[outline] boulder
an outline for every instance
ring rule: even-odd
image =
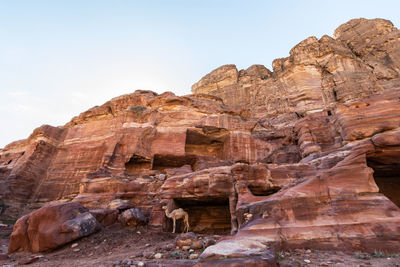
[[[203,242],[199,240],[197,240],[193,241],[190,245],[190,248],[194,250],[198,250],[203,248],[204,247]]]
[[[119,212],[117,209],[98,209],[94,210],[90,210],[90,212],[102,226],[108,226],[113,224],[116,223],[118,218]]]
[[[74,202],[68,203],[56,204],[47,205],[29,214],[22,217],[15,223],[13,231],[11,235],[8,250],[9,253],[20,251],[40,252],[50,250],[77,239],[92,234],[101,228],[95,217],[85,208],[81,204]]]
[[[120,210],[120,211],[129,209],[134,207],[134,206],[129,200],[115,199],[111,201],[110,202],[107,207],[109,208],[107,209],[115,209]]]
[[[136,208],[132,208],[126,210],[119,215],[118,220],[122,225],[131,226],[137,226],[144,225],[147,223],[147,219],[141,211],[140,209]]]
[[[186,233],[182,233],[178,235],[175,239],[175,243],[177,247],[181,248],[185,246],[190,246],[196,240],[196,236],[193,232],[190,232]]]

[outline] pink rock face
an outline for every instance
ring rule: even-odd
[[[400,70],[400,44],[399,40],[400,32],[391,22],[379,19],[374,20],[358,19],[342,25],[336,30],[334,39],[326,35],[319,39],[312,37],[308,38],[297,45],[290,51],[290,56],[286,58],[276,59],[273,63],[274,72],[271,74],[268,70],[254,73],[256,66],[252,66],[248,69],[239,71],[239,75],[233,75],[238,72],[233,64],[220,67],[204,77],[191,87],[194,93],[205,93],[221,97],[225,104],[233,107],[237,110],[248,110],[252,117],[262,118],[280,115],[291,112],[303,114],[334,107],[337,102],[343,103],[387,89],[399,86]]]
[[[41,126],[27,139],[12,143],[0,151],[0,198],[5,204],[2,216],[18,216],[26,213],[21,211],[22,203],[28,203],[28,209],[56,200],[72,200],[90,209],[103,225],[115,223],[118,209],[138,208],[149,221],[149,227],[161,231],[172,231],[172,221],[167,219],[162,207],[166,205],[170,211],[181,208],[189,214],[190,231],[223,234],[236,233],[207,248],[201,257],[204,266],[221,258],[256,258],[262,251],[294,247],[400,251],[400,194],[400,33],[389,21],[356,19],[342,25],[335,31],[334,37],[308,38],[294,47],[287,58],[277,59],[273,62],[273,73],[261,65],[254,65],[245,70],[237,70],[236,65],[226,65],[216,69],[192,86],[192,95],[179,97],[170,92],[159,95],[149,91],[139,91],[118,97],[84,112],[62,127]],[[27,219],[25,215],[15,225],[12,250],[32,250],[34,246],[26,241]],[[177,232],[183,231],[183,225],[178,222]]]
[[[27,250],[34,252],[38,252],[50,250],[81,237],[89,235],[99,229],[100,225],[92,214],[89,213],[88,210],[78,203],[72,203],[56,204],[45,206],[40,209],[22,217],[18,220],[14,226],[13,232],[10,238],[10,243],[8,249],[8,253]]]
[[[276,248],[296,248],[307,247],[331,249],[344,249],[368,251],[374,251],[378,246],[384,251],[399,251],[400,247],[399,238],[400,208],[394,204],[400,205],[399,198],[395,193],[398,188],[390,188],[378,187],[375,182],[372,169],[367,167],[365,152],[374,149],[368,142],[352,148],[344,159],[340,161],[332,168],[322,171],[317,174],[296,185],[285,188],[276,193],[261,199],[256,199],[240,205],[236,207],[236,215],[240,229],[237,235],[226,238],[215,245],[206,249],[202,255],[203,260],[228,257],[232,255],[246,257],[250,252],[255,253],[265,251],[267,244],[275,244]],[[251,221],[246,221],[246,214],[253,214]],[[384,188],[384,192],[390,200],[377,191]],[[387,175],[384,179],[391,178],[388,174],[383,173]],[[329,159],[323,158],[318,160],[324,161]],[[310,165],[316,164],[315,159]],[[272,182],[274,177],[274,172],[272,172]]]

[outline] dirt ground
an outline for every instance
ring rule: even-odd
[[[36,254],[24,252],[11,254],[8,259],[0,259],[0,266],[9,265],[20,266],[32,261],[28,266],[43,266],[47,267],[60,266],[91,266],[95,267],[122,266],[135,266],[139,261],[158,266],[174,266],[183,263],[190,265],[196,261],[188,259],[190,254],[201,254],[202,249],[189,252],[175,248],[175,239],[179,234],[151,231],[144,228],[138,229],[116,228],[103,230],[97,233],[68,244],[51,252]],[[400,266],[400,254],[385,255],[379,251],[371,254],[356,252],[323,251],[299,249],[290,251],[281,251],[276,254],[278,266],[347,266],[351,267],[372,266],[389,267]],[[10,230],[2,228],[0,238],[0,254],[6,252]],[[198,238],[212,238],[217,240],[221,236],[203,235],[197,235]],[[162,258],[157,260],[153,259],[156,253],[161,253]]]
[[[375,266],[384,267],[393,267],[400,266],[400,254],[390,254],[388,255],[378,251],[371,254],[367,253],[355,252],[329,251],[323,251],[304,249],[298,249],[291,251],[281,251],[275,254],[279,266],[283,267],[306,266],[331,266],[340,267],[338,266],[349,267]]]
[[[118,228],[104,229],[99,232],[67,244],[62,247],[50,252],[42,253],[34,253],[20,252],[9,255],[10,259],[4,260],[0,259],[0,267],[4,265],[12,265],[19,266],[26,261],[36,257],[36,259],[28,266],[97,266],[129,266],[129,262],[154,260],[155,253],[162,253],[162,258],[158,261],[173,263],[174,259],[186,262],[190,264],[189,257],[190,254],[201,254],[202,249],[194,251],[184,251],[175,247],[175,238],[180,234],[175,234],[164,232],[157,232],[148,230],[144,228],[135,229],[131,228]],[[8,240],[4,236],[0,240],[0,247],[3,254],[7,251]],[[197,238],[208,238],[217,239],[221,236],[213,235],[197,235]]]

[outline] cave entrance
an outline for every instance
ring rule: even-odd
[[[186,134],[185,152],[188,154],[193,154],[201,156],[217,158],[223,158],[223,153],[224,143],[229,134],[229,131],[225,129],[211,126],[205,126],[200,128],[188,128]]]
[[[176,208],[182,208],[188,213],[189,217],[190,231],[197,233],[212,234],[218,234],[225,235],[230,233],[231,229],[231,216],[229,208],[229,198],[205,198],[207,197],[199,199],[185,199],[187,198],[179,199],[175,199],[174,201]],[[183,228],[183,223],[179,221],[179,225],[177,222],[177,232],[182,232]]]
[[[196,157],[192,155],[185,156],[165,155],[161,155],[155,154],[157,155],[154,155],[152,170],[157,170],[163,173],[166,173],[166,169],[170,169],[179,168],[185,165],[190,165],[191,169],[193,170],[197,161]]]
[[[138,155],[134,154],[130,159],[129,161],[125,163],[125,171],[127,175],[138,175],[142,173],[142,172],[146,170],[150,170],[152,165],[151,160],[151,159]]]
[[[374,179],[376,183],[379,188],[379,192],[383,194],[399,207],[400,207],[400,150],[395,148],[387,149],[383,150],[378,150],[372,155],[368,155],[367,160],[367,165],[374,170]]]

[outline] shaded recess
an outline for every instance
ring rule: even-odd
[[[274,187],[264,188],[259,186],[249,185],[248,184],[248,188],[253,195],[256,196],[267,196],[275,193],[279,191],[281,188],[276,186]]]
[[[184,156],[166,155],[162,155],[156,154],[154,156],[152,169],[160,171],[164,174],[166,169],[170,169],[179,168],[185,165],[190,165],[192,169],[193,170],[194,170],[197,160],[195,156],[193,155]]]
[[[174,201],[176,208],[182,208],[188,213],[189,217],[190,231],[198,233],[217,234],[229,234],[231,230],[231,216],[229,208],[229,198],[220,198],[204,197],[194,199],[190,198],[178,199],[174,199]],[[181,221],[177,222],[177,232],[182,232],[183,228],[183,224]],[[167,227],[168,230],[172,229],[172,222],[168,222]]]
[[[374,179],[376,183],[379,188],[379,192],[383,194],[399,207],[400,207],[400,148],[392,147],[394,148],[390,148],[382,150],[377,150],[373,155],[368,155],[367,160],[367,165],[374,170]]]
[[[229,131],[225,129],[211,126],[206,126],[199,128],[191,128],[187,129],[186,135],[185,152],[188,154],[193,154],[201,156],[211,157],[216,158],[222,158],[223,156],[224,143],[229,134]]]
[[[129,161],[125,163],[125,168],[127,176],[128,175],[136,175],[141,174],[142,171],[151,169],[152,163],[151,164],[151,159],[138,155],[134,154],[130,159]]]

